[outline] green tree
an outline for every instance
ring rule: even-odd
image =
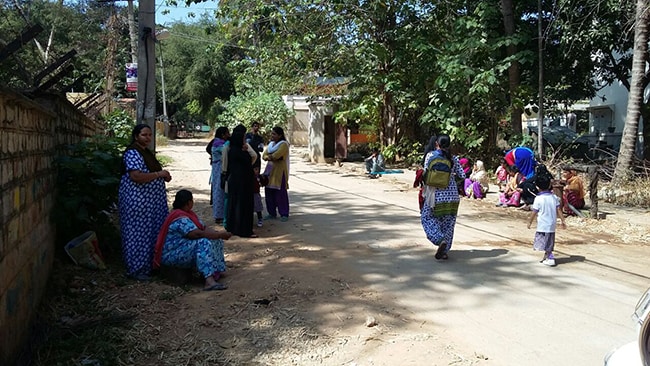
[[[116,12],[120,15],[120,19],[125,18],[124,9],[112,4],[86,0],[65,3],[42,0],[28,1],[0,1],[0,42],[8,43],[18,36],[26,27],[39,23],[44,30],[32,41],[22,47],[14,56],[0,64],[0,78],[7,86],[24,89],[33,87],[33,77],[58,58],[73,49],[78,52],[71,62],[75,69],[71,76],[59,82],[59,86],[70,85],[72,81],[83,75],[84,81],[80,91],[95,91],[102,88],[106,67],[118,67],[128,61],[128,33],[125,26],[117,39],[116,56],[112,57],[113,61],[112,65],[105,65],[107,44],[107,23],[111,15]]]
[[[263,133],[269,132],[272,127],[277,126],[286,128],[287,120],[291,116],[291,112],[284,103],[281,97],[275,93],[251,92],[232,96],[224,105],[224,112],[218,116],[218,123],[231,127],[231,129],[240,123],[250,128],[253,122],[259,122]]]
[[[219,34],[213,31],[215,24],[203,16],[198,22],[191,24],[174,23],[169,29],[171,37],[160,43],[159,52],[163,52],[167,102],[171,117],[178,110],[190,105],[196,107],[192,113],[205,120],[210,114],[215,100],[227,100],[234,91],[234,79],[228,63],[236,56],[238,50],[226,44]]]

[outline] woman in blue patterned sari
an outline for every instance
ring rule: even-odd
[[[225,192],[221,188],[222,158],[225,145],[230,135],[229,131],[227,127],[218,127],[215,133],[215,138],[211,147],[211,164],[212,168],[210,181],[211,185],[212,209],[215,223],[222,224],[224,219],[225,209]]]
[[[223,290],[228,287],[216,281],[226,269],[223,251],[224,241],[231,237],[231,233],[224,231],[219,232],[205,226],[192,210],[194,203],[192,193],[187,190],[180,190],[176,194],[173,204],[173,209],[164,222],[157,239],[153,263],[154,269],[162,265],[185,268],[195,268],[202,274],[205,279],[204,291]]]
[[[425,157],[425,162],[424,167],[428,166],[430,161],[435,158],[444,157],[452,162],[451,174],[449,178],[449,182],[446,188],[436,188],[425,185],[423,194],[424,198],[424,203],[421,213],[421,223],[428,239],[438,248],[435,255],[435,259],[448,259],[448,252],[452,245],[457,213],[460,200],[456,180],[459,178],[465,179],[465,175],[457,156],[451,156],[449,151],[450,145],[450,137],[445,134],[438,136],[436,143],[436,149],[427,153]]]
[[[167,215],[168,211],[165,183],[171,180],[170,171],[164,170],[154,155],[147,147],[153,138],[151,128],[145,124],[139,124],[132,130],[132,142],[124,152],[122,166],[122,175],[119,188],[119,213],[123,255],[127,270],[127,276],[139,280],[149,280],[154,247],[159,230]]]

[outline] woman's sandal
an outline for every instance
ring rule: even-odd
[[[443,257],[446,256],[446,249],[447,245],[445,241],[442,241],[438,246],[438,248],[435,255],[435,259],[439,260],[442,259],[447,259]]]
[[[219,283],[217,283],[209,287],[203,288],[203,291],[219,291],[224,290],[228,288],[226,285]]]

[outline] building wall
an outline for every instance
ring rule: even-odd
[[[47,284],[53,261],[56,232],[50,218],[54,206],[56,183],[56,170],[55,161],[63,144],[77,143],[84,137],[102,132],[102,127],[78,112],[71,103],[61,97],[50,95],[33,100],[8,90],[0,89],[0,219],[1,223],[0,244],[0,365],[11,364],[29,336],[30,325]]]
[[[589,131],[588,137],[591,143],[595,144],[601,141],[605,142],[607,146],[611,146],[615,150],[619,149],[627,112],[628,92],[621,82],[617,81],[599,91],[597,96],[590,101],[589,110],[590,110]],[[643,118],[640,119],[636,154],[642,157],[643,141],[643,137],[642,133],[644,126]],[[650,86],[644,91],[644,100],[650,99]],[[613,131],[607,130],[607,127],[612,127]]]
[[[287,125],[287,130],[285,134],[291,145],[298,146],[308,146],[309,142],[309,105],[305,96],[295,96],[291,95],[289,96],[283,96],[283,100],[288,109],[293,111],[294,115],[289,118]]]
[[[290,117],[288,124],[287,138],[292,145],[299,146],[308,146],[310,161],[316,163],[322,163],[326,162],[325,155],[325,134],[324,117],[333,115],[335,108],[329,105],[326,100],[322,99],[314,100],[309,100],[307,96],[284,96],[283,100],[289,109],[294,111],[294,116]],[[334,145],[335,141],[330,141]]]

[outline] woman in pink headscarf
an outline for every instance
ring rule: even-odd
[[[470,177],[469,176],[472,170],[469,159],[467,158],[460,158],[459,161],[461,167],[464,172],[466,177]],[[459,192],[459,195],[464,196],[466,196],[466,192],[464,188],[464,181],[462,180],[458,180],[457,183],[458,188]]]
[[[461,158],[460,157],[459,162],[466,176],[469,176],[471,172],[472,168],[469,159],[465,158]]]

